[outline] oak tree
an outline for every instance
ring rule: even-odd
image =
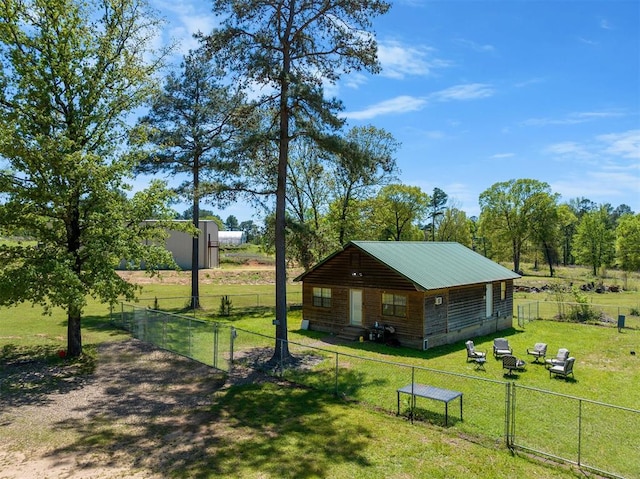
[[[37,245],[0,246],[0,305],[10,305],[25,302],[64,308],[68,318],[67,353],[71,358],[82,354],[81,320],[88,295],[112,304],[122,297],[133,299],[135,287],[121,279],[114,269],[122,262],[138,267],[144,264],[151,272],[155,266],[173,264],[171,256],[163,246],[164,221],[150,223],[143,220],[167,218],[171,213],[167,206],[170,194],[159,181],[130,198],[127,183],[133,168],[132,159],[121,150],[127,136],[127,116],[142,104],[153,90],[151,79],[158,68],[158,57],[148,47],[159,24],[139,0],[52,1],[37,0],[0,0],[0,161],[4,168],[0,173],[0,224],[5,233],[21,230],[37,241]]]

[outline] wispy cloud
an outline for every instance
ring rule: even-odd
[[[514,157],[516,155],[513,153],[498,153],[493,155],[489,158],[494,159],[505,159]]]
[[[468,84],[458,85],[420,97],[404,95],[393,98],[373,105],[363,110],[345,113],[344,118],[361,120],[370,119],[378,116],[392,114],[398,114],[421,110],[431,102],[465,101],[469,100],[485,98],[493,95],[494,91],[490,85],[476,83],[474,84]]]
[[[166,12],[171,15],[171,23],[173,27],[167,31],[168,40],[178,44],[178,53],[183,54],[198,47],[200,43],[192,36],[199,32],[209,34],[218,23],[208,7],[196,9],[197,3],[188,3],[183,0],[170,1],[166,0],[154,0],[153,3],[156,7]]]
[[[479,99],[489,97],[494,94],[494,90],[490,85],[481,83],[468,84],[456,85],[429,95],[429,98],[438,101],[446,101]]]
[[[455,42],[476,52],[483,53],[494,53],[496,50],[494,46],[490,44],[482,44],[469,40],[461,38],[457,38]]]
[[[596,139],[605,145],[603,150],[605,153],[619,157],[631,159],[640,159],[640,130],[630,130],[622,133],[607,134],[598,136]]]
[[[562,160],[569,159],[573,160],[586,161],[593,160],[596,156],[591,150],[591,149],[584,145],[576,142],[566,141],[568,142],[561,142],[550,145],[544,149],[544,153]]]
[[[422,109],[426,103],[426,99],[424,98],[408,96],[399,96],[394,98],[372,105],[365,109],[360,111],[344,113],[344,117],[349,119],[366,120],[382,115],[406,113]]]
[[[591,200],[597,203],[611,203],[615,205],[616,198],[625,198],[630,191],[638,192],[638,175],[630,171],[611,171],[595,170],[593,171],[584,171],[574,172],[560,180],[550,183],[551,189],[561,194],[565,200],[580,197],[587,197]],[[630,205],[632,209],[636,207],[635,205]]]
[[[574,170],[569,166],[563,167],[568,173],[561,179],[550,184],[552,189],[560,193],[564,198],[587,197],[597,203],[610,203],[614,204],[617,198],[636,198],[636,204],[631,204],[632,209],[637,209],[640,204],[640,161],[640,130],[630,130],[624,132],[600,135],[582,143],[574,142],[566,142],[552,145],[547,149],[546,153],[574,163]],[[584,168],[586,162],[589,168]]]
[[[606,19],[602,18],[603,19],[600,19],[599,25],[601,29],[610,30],[614,29],[610,22]]]
[[[435,49],[425,46],[419,46],[407,45],[395,40],[380,42],[378,46],[378,56],[382,69],[381,75],[391,78],[400,79],[410,76],[427,76],[432,74],[434,70],[445,68],[452,64],[448,61],[435,57]]]
[[[640,164],[634,161],[640,159],[640,130],[629,130],[624,132],[599,135],[592,140],[581,142],[569,141],[552,144],[545,148],[544,153],[562,160],[574,160],[580,162],[588,161],[601,167],[622,168],[640,169]],[[627,160],[632,160],[631,165],[625,166],[628,162]]]
[[[536,126],[559,125],[572,125],[603,119],[626,116],[624,112],[617,110],[611,110],[609,111],[575,112],[569,114],[564,117],[558,118],[531,118],[521,123],[526,126]]]

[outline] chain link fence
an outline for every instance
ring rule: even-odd
[[[539,319],[554,319],[575,320],[572,318],[583,318],[586,320],[595,321],[602,325],[608,325],[612,327],[618,327],[620,318],[624,317],[624,327],[636,329],[640,329],[640,306],[636,307],[613,305],[603,305],[588,303],[544,301],[532,301],[516,305],[517,311],[517,319],[519,327],[524,327],[526,323]]]
[[[382,360],[373,355],[366,357],[330,350],[331,343],[309,338],[308,342],[283,341],[279,350],[290,352],[290,356],[274,357],[276,338],[218,323],[122,303],[120,312],[112,314],[112,320],[137,338],[227,372],[237,365],[259,370],[285,379],[293,383],[329,393],[372,408],[443,426],[447,425],[488,445],[503,441],[510,448],[523,450],[545,457],[573,464],[605,476],[628,479],[640,477],[640,411],[500,381]],[[463,419],[456,413],[457,399],[452,403],[447,421],[444,404],[418,397],[414,404],[409,395],[398,395],[398,389],[413,383],[424,384],[462,393]]]

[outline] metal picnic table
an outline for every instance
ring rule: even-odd
[[[403,393],[411,395],[412,399],[411,419],[413,422],[413,411],[415,408],[417,396],[440,401],[445,403],[445,426],[448,426],[448,403],[459,397],[460,399],[460,419],[463,420],[463,405],[462,400],[463,393],[455,391],[416,383],[412,383],[397,390],[397,415],[400,415],[400,394]]]

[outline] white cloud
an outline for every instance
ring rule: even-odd
[[[610,110],[608,111],[598,111],[576,112],[570,113],[564,117],[560,118],[532,118],[524,121],[522,124],[526,126],[536,126],[559,125],[571,125],[584,123],[601,119],[620,117],[625,116],[624,112],[617,110]]]
[[[498,153],[493,155],[489,158],[494,159],[505,159],[514,157],[516,155],[513,153]]]
[[[419,97],[404,95],[380,102],[360,111],[348,112],[343,115],[346,118],[351,119],[362,120],[371,119],[380,115],[404,113],[421,110],[427,105],[430,100],[441,101],[461,101],[488,97],[493,94],[493,90],[489,85],[483,84],[468,84],[464,85],[457,85],[431,94],[426,97]]]
[[[387,77],[397,79],[402,79],[408,76],[428,76],[436,69],[442,69],[451,65],[448,61],[436,58],[433,58],[434,49],[426,46],[416,46],[406,45],[394,40],[393,41],[379,42],[378,47],[378,56],[382,69],[381,75]]]
[[[494,91],[490,85],[479,83],[474,83],[468,84],[457,85],[431,94],[428,98],[440,101],[467,100],[485,98],[493,95]]]
[[[552,190],[560,193],[565,200],[578,197],[586,197],[597,203],[610,203],[615,206],[616,201],[625,201],[624,198],[629,198],[629,192],[636,192],[637,204],[628,205],[635,211],[640,205],[640,193],[638,193],[638,175],[630,171],[582,170],[572,173],[568,176],[560,180],[550,183]],[[615,200],[619,198],[622,200]]]
[[[193,35],[199,32],[206,34],[210,33],[217,24],[216,18],[207,4],[191,3],[181,0],[172,1],[162,0],[152,0],[152,5],[159,10],[166,16],[169,27],[167,31],[169,37],[164,40],[168,42],[178,43],[177,49],[177,53],[181,55],[185,54],[191,49],[196,49],[199,45],[198,41],[193,38]]]
[[[357,89],[362,85],[367,82],[367,76],[361,73],[357,72],[353,72],[343,77],[342,78],[341,84],[348,88]]]
[[[611,24],[608,20],[603,18],[604,19],[600,19],[599,25],[601,29],[609,30],[613,29],[612,25]]]
[[[550,145],[544,149],[544,153],[554,156],[560,159],[566,160],[567,159],[581,161],[587,161],[592,160],[597,156],[586,146],[576,142],[567,141],[553,144]]]
[[[457,43],[471,49],[476,52],[483,53],[491,53],[495,52],[495,47],[490,44],[480,44],[476,42],[461,38],[456,40]]]
[[[622,133],[601,135],[596,138],[600,142],[605,144],[603,151],[611,155],[631,159],[640,159],[640,130],[630,130]]]
[[[640,161],[640,130],[630,130],[624,132],[598,135],[592,139],[581,142],[570,141],[553,144],[545,149],[545,153],[568,162],[575,163],[575,170],[571,171],[567,165],[562,167],[569,172],[567,176],[551,185],[553,189],[563,195],[566,199],[582,196],[587,197],[597,203],[610,203],[614,204],[617,198],[626,203],[634,210],[640,209]],[[629,204],[629,198],[635,199],[635,204]]]
[[[346,112],[343,116],[349,119],[364,120],[370,119],[381,115],[405,113],[422,109],[426,103],[426,99],[418,97],[406,96],[399,96],[388,100],[386,100],[370,106],[364,110],[352,112]]]

